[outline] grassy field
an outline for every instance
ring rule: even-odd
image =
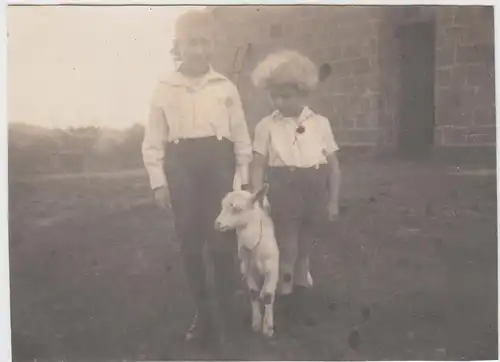
[[[260,360],[405,359],[497,359],[497,276],[496,183],[494,175],[480,174],[450,175],[444,167],[393,162],[377,163],[358,162],[343,166],[342,217],[332,228],[330,240],[316,244],[312,254],[315,283],[313,308],[322,322],[316,326],[278,333],[274,342],[263,341],[243,329],[236,342],[226,347],[232,359]],[[14,361],[42,361],[208,359],[214,357],[200,350],[186,347],[181,341],[181,334],[189,324],[193,306],[188,297],[179,257],[179,246],[174,237],[171,215],[161,213],[153,206],[145,174],[139,171],[120,174],[98,174],[87,177],[64,176],[12,181],[9,189],[12,340]],[[349,349],[347,339],[353,328],[359,328],[361,341],[357,352]],[[243,292],[234,300],[242,311],[250,306]],[[362,323],[361,310],[371,311],[369,321]]]

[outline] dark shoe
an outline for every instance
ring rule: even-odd
[[[214,327],[212,319],[208,313],[204,312],[203,313],[199,313],[194,316],[193,321],[191,325],[185,335],[186,341],[190,342],[191,341],[209,342],[212,335],[214,331]]]

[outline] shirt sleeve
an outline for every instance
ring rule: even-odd
[[[266,118],[265,118],[259,122],[255,128],[255,132],[253,146],[253,150],[258,153],[262,155],[267,157],[269,153],[270,137],[269,123],[268,123]]]
[[[148,173],[151,187],[153,189],[166,185],[166,176],[165,176],[163,163],[165,155],[165,143],[167,136],[168,129],[164,112],[157,102],[158,90],[156,90],[150,109],[149,117],[145,127],[145,132],[142,147],[143,162]]]
[[[336,142],[335,137],[332,130],[331,125],[328,119],[323,117],[322,116],[322,121],[323,129],[322,133],[323,135],[323,139],[324,147],[326,155],[329,155],[339,150],[339,148]]]
[[[238,165],[248,165],[252,159],[252,145],[240,97],[235,86],[231,84],[230,94],[226,100],[226,105],[230,115],[230,127],[231,137],[234,143],[234,148],[236,159]]]

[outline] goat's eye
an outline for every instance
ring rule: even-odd
[[[233,212],[236,213],[240,213],[243,209],[241,207],[234,205],[232,207]]]

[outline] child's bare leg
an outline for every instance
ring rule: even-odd
[[[299,253],[295,267],[294,296],[296,307],[295,311],[297,319],[302,323],[309,325],[314,325],[315,321],[313,317],[313,311],[314,307],[310,299],[310,290],[312,286],[312,279],[310,273],[310,249],[313,239],[313,234],[305,230],[301,230],[299,242]]]
[[[308,255],[301,255],[298,259],[295,266],[294,273],[295,277],[294,278],[294,282],[295,286],[299,286],[307,288],[311,288],[313,286],[313,282],[310,271],[310,259]]]
[[[276,223],[276,234],[280,255],[278,293],[283,295],[287,295],[293,292],[295,266],[299,253],[299,233],[297,227],[290,221],[286,222],[282,222]]]
[[[298,251],[298,255],[294,270],[295,277],[294,278],[294,285],[303,287],[310,288],[313,286],[312,279],[310,272],[310,251],[313,241],[314,237],[307,229],[302,229],[299,234]]]
[[[294,270],[298,255],[298,231],[293,223],[289,222],[285,223],[275,222],[276,235],[279,249],[279,269],[276,296],[276,307],[275,311],[277,328],[279,331],[281,327],[293,321],[294,317],[293,295],[294,277]]]

